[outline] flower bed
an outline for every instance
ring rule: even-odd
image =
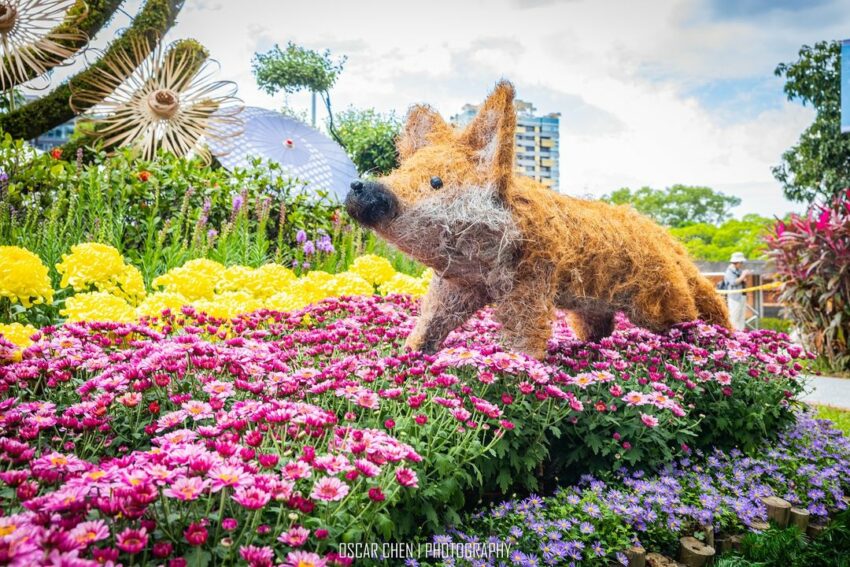
[[[456,520],[468,496],[498,488],[537,487],[540,466],[560,475],[581,455],[595,468],[611,468],[623,463],[653,465],[714,441],[720,430],[728,443],[746,443],[758,431],[772,431],[794,420],[788,401],[801,388],[796,378],[802,351],[773,332],[733,335],[724,330],[693,323],[662,338],[622,322],[616,334],[597,346],[576,341],[562,318],[557,321],[545,363],[500,349],[497,340],[498,327],[486,309],[450,337],[449,345],[435,357],[401,352],[401,344],[412,326],[417,304],[408,296],[336,298],[288,314],[264,309],[227,319],[210,317],[190,307],[139,323],[76,323],[44,328],[14,362],[0,366],[0,456],[3,466],[0,506],[8,515],[0,519],[0,562],[38,562],[40,558],[162,563],[168,559],[232,563],[239,556],[252,565],[346,563],[333,555],[339,542],[384,540],[431,533]]]
[[[226,319],[262,308],[287,311],[301,308],[329,297],[402,293],[421,298],[427,291],[433,272],[427,269],[418,278],[396,271],[387,259],[371,254],[355,257],[348,270],[334,274],[318,270],[307,272],[299,277],[290,268],[269,262],[257,268],[238,265],[227,266],[205,258],[191,260],[155,278],[149,294],[138,268],[125,261],[116,248],[99,243],[85,243],[74,246],[55,267],[61,278],[59,291],[52,290],[47,268],[35,254],[17,247],[0,246],[0,333],[19,346],[28,346],[37,328],[19,323],[3,324],[15,314],[24,321],[34,305],[48,306],[53,311],[64,305],[59,312],[69,322],[87,321],[134,322],[143,318],[157,318],[165,309],[176,310],[190,306],[209,315]],[[54,304],[53,297],[75,293]]]
[[[775,495],[807,510],[814,519],[825,520],[829,511],[847,509],[843,497],[850,488],[850,440],[828,422],[800,414],[796,425],[752,456],[746,456],[736,450],[728,452],[716,450],[677,460],[655,475],[623,472],[607,482],[588,476],[578,485],[562,489],[549,499],[532,496],[520,501],[503,502],[489,510],[475,514],[462,525],[434,538],[437,544],[487,542],[511,547],[509,562],[514,565],[610,565],[612,558],[626,566],[625,550],[636,543],[649,550],[664,551],[674,556],[680,535],[690,535],[706,524],[723,533],[739,533],[749,528],[754,521],[766,521],[766,508],[760,498]],[[454,565],[496,565],[496,558],[485,561],[456,561]]]

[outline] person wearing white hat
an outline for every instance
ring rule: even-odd
[[[730,290],[744,289],[746,279],[749,275],[750,271],[742,269],[744,264],[747,260],[744,254],[740,252],[734,252],[730,259],[730,264],[727,269],[724,276],[724,289]],[[727,304],[732,325],[737,330],[744,330],[746,326],[746,298],[744,293],[727,293]]]

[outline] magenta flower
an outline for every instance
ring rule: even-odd
[[[659,422],[657,418],[649,414],[641,413],[641,421],[648,427],[656,427]]]
[[[312,474],[312,467],[307,463],[303,461],[290,461],[283,466],[282,475],[288,480],[296,480],[304,478],[309,478]]]
[[[237,488],[233,496],[234,500],[245,508],[251,510],[257,510],[265,506],[271,500],[271,494],[256,487],[242,487]]]
[[[116,547],[122,551],[131,555],[139,553],[146,547],[149,539],[145,529],[144,528],[137,530],[128,528],[116,536]]]
[[[69,535],[71,539],[84,548],[94,542],[103,540],[108,538],[110,534],[109,529],[103,520],[96,520],[94,521],[88,521],[78,524],[70,531]]]
[[[240,467],[229,465],[221,465],[215,467],[208,472],[208,477],[211,481],[211,491],[216,492],[225,487],[236,488],[251,483],[251,476]]]
[[[326,567],[327,561],[319,556],[318,554],[302,551],[292,551],[287,556],[283,567]]]
[[[208,532],[205,526],[199,523],[192,523],[184,531],[184,536],[188,544],[195,547],[203,545],[207,540],[208,536]]]
[[[286,532],[282,534],[278,537],[278,541],[283,543],[292,547],[299,547],[306,542],[311,531],[298,525],[292,527]]]
[[[325,501],[338,501],[344,498],[349,493],[349,486],[335,477],[324,477],[316,482],[310,495],[313,499]]]
[[[400,467],[395,472],[395,476],[398,483],[403,486],[418,488],[418,478],[415,472],[408,468]]]
[[[199,477],[181,477],[172,484],[173,485],[162,492],[167,496],[184,501],[189,501],[196,500],[203,492],[209,484],[209,480],[204,480]]]
[[[269,547],[259,547],[250,545],[240,547],[240,556],[247,562],[250,567],[271,567],[274,563],[274,551]]]

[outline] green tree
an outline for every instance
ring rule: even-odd
[[[605,201],[616,204],[630,204],[641,213],[668,227],[681,227],[696,223],[719,224],[731,217],[730,209],[740,204],[741,200],[737,197],[725,195],[708,187],[677,185],[662,190],[645,187],[633,191],[628,188],[622,188],[602,197]]]
[[[333,138],[340,144],[345,146],[336,129],[331,108],[330,92],[343,68],[346,56],[334,62],[328,49],[323,52],[308,49],[289,42],[283,51],[277,44],[267,53],[255,53],[252,63],[252,69],[259,87],[270,95],[275,95],[281,90],[289,94],[306,89],[321,96],[327,110],[329,118],[328,129]]]
[[[670,229],[671,234],[683,243],[693,258],[698,260],[713,261],[728,261],[733,252],[742,252],[750,259],[758,259],[764,256],[766,246],[763,238],[766,233],[775,223],[775,219],[764,217],[754,214],[749,214],[740,219],[730,219],[718,226],[706,223],[698,223]]]
[[[360,110],[353,108],[349,109],[337,115],[338,132],[352,160],[361,174],[369,174],[383,175],[398,167],[398,155],[396,150],[395,141],[400,132],[401,123],[394,113],[385,116],[373,109]]]
[[[798,142],[783,154],[781,164],[773,168],[773,176],[783,184],[784,195],[789,199],[800,202],[811,202],[820,197],[829,198],[850,185],[850,135],[843,135],[840,131],[840,42],[817,42],[813,47],[805,45],[800,49],[798,61],[790,63],[781,63],[776,67],[775,74],[786,78],[784,90],[789,100],[799,100],[804,105],[811,104],[817,113],[814,122],[802,133]]]

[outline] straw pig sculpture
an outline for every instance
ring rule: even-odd
[[[354,180],[345,205],[351,216],[436,272],[406,346],[428,353],[435,352],[449,333],[485,305],[492,304],[501,326],[504,346],[543,358],[556,307],[570,312],[573,328],[583,340],[598,341],[612,333],[615,313],[623,311],[633,323],[661,333],[677,323],[699,319],[729,328],[728,312],[711,283],[702,277],[684,249],[663,228],[628,207],[568,197],[548,189],[533,180],[514,174],[514,134],[516,126],[513,85],[500,81],[475,118],[462,132],[451,128],[430,106],[413,106],[408,115],[405,130],[397,143],[401,166],[387,176],[372,181]]]

